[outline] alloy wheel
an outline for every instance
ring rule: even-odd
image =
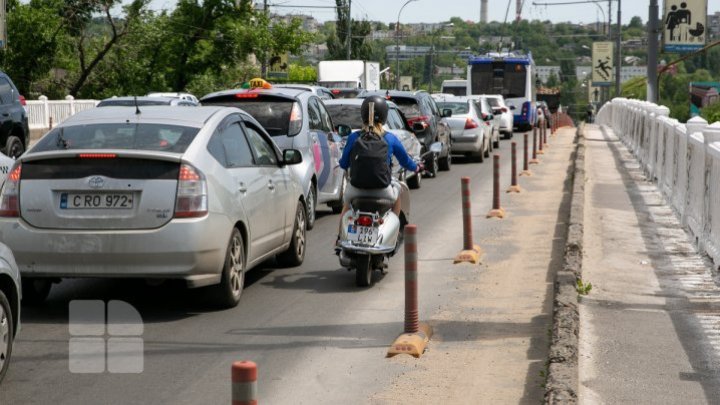
[[[234,296],[239,296],[242,291],[244,283],[243,258],[242,249],[243,251],[242,241],[237,237],[233,237],[229,253],[230,265],[229,272],[230,270],[230,285]]]

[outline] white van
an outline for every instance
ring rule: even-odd
[[[443,80],[441,87],[441,93],[445,93],[450,94],[457,96],[467,96],[467,80],[463,79],[454,79],[452,80]]]

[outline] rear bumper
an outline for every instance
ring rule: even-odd
[[[140,230],[99,231],[95,230],[83,231],[51,230],[34,228],[22,220],[6,218],[0,220],[0,238],[12,249],[19,269],[23,277],[99,277],[122,278],[168,278],[185,279],[192,288],[219,282],[232,223],[225,216],[211,214],[203,218],[189,219],[175,219],[160,228]]]
[[[475,134],[467,134],[469,135],[455,136],[452,137],[453,143],[452,149],[453,153],[476,152],[483,150],[483,140],[481,135]]]

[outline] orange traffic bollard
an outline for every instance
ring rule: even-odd
[[[532,159],[528,162],[531,164],[539,164],[540,162],[538,158],[537,157],[537,128],[533,126],[533,142]]]
[[[531,176],[532,174],[533,173],[529,170],[528,149],[529,145],[528,144],[528,135],[526,132],[524,135],[524,140],[523,145],[524,143],[523,158],[523,170],[520,174],[520,176]]]
[[[232,364],[232,405],[257,405],[257,365],[251,361],[237,361]]]
[[[521,189],[517,182],[517,169],[516,142],[512,141],[511,144],[511,186],[508,188],[507,193],[520,193]]]
[[[497,218],[501,219],[505,217],[505,212],[500,206],[500,183],[499,179],[500,175],[500,156],[495,153],[493,161],[494,162],[493,175],[493,206],[492,210],[487,213],[487,218]]]
[[[481,247],[473,244],[471,205],[470,178],[468,177],[461,177],[462,208],[463,222],[463,250],[455,257],[454,264],[468,262],[474,264],[480,264]]]

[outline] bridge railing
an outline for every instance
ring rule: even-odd
[[[667,107],[639,100],[616,98],[601,108],[595,121],[600,125],[610,128],[637,158],[648,179],[654,181],[691,235],[699,250],[708,254],[716,264],[720,264],[720,122],[710,125],[701,117],[694,117],[685,124],[669,117],[669,111]]]
[[[100,100],[76,100],[73,96],[67,95],[64,100],[50,100],[45,96],[40,96],[38,100],[27,100],[27,105],[29,124],[30,130],[38,130],[49,129],[54,126],[80,111],[95,107]]]

